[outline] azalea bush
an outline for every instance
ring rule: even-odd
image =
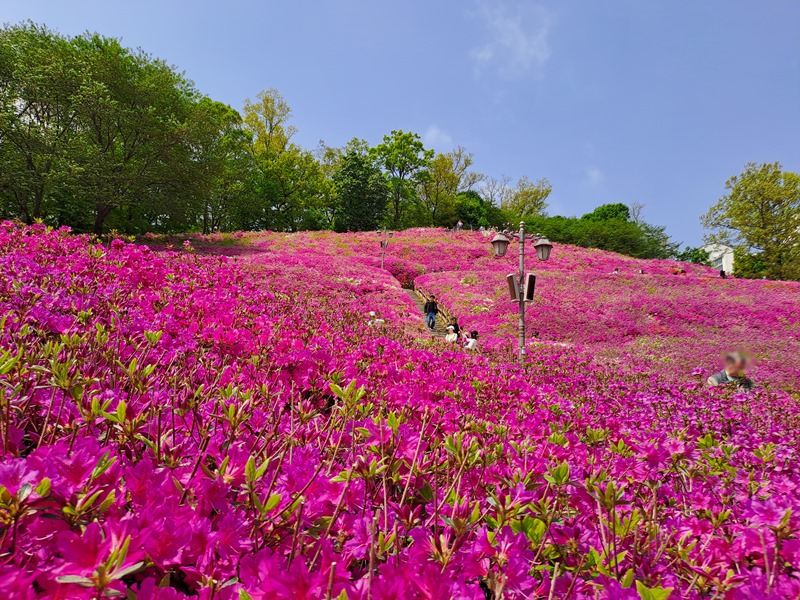
[[[59,230],[2,223],[0,232],[0,598],[268,599],[782,598],[800,595],[796,436],[800,418],[796,393],[797,287],[767,282],[718,281],[703,267],[644,261],[558,245],[540,271],[538,309],[529,310],[532,327],[548,318],[525,366],[512,355],[514,307],[505,300],[502,277],[513,269],[513,258],[494,260],[482,235],[425,230],[394,235],[382,271],[375,234],[265,234],[101,242]],[[425,335],[416,304],[401,287],[402,278],[437,295],[468,327],[481,329],[482,352],[468,353]],[[752,394],[702,386],[723,342],[748,344],[763,355],[755,373],[758,386]]]

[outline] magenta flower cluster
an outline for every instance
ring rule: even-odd
[[[0,599],[125,597],[140,600],[392,599],[795,598],[800,594],[800,553],[797,362],[787,353],[797,346],[797,286],[764,282],[717,281],[709,269],[653,262],[558,246],[540,276],[541,295],[528,313],[541,335],[524,367],[512,356],[513,309],[503,297],[502,278],[514,263],[493,260],[482,235],[423,230],[394,235],[381,271],[376,235],[315,233],[191,237],[170,243],[153,237],[150,247],[116,240],[106,245],[66,231],[1,223],[0,245]],[[466,353],[424,335],[420,316],[400,282],[431,290],[486,342],[480,353]],[[711,368],[722,342],[749,344],[760,354],[758,389],[750,394],[703,387],[700,367]],[[368,325],[370,310],[384,322]]]

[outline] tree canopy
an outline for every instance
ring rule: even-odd
[[[772,279],[800,279],[800,174],[784,170],[779,163],[748,163],[741,174],[728,179],[725,188],[727,192],[702,218],[702,224],[711,231],[706,237],[707,243],[720,243],[735,247],[737,258],[734,263],[735,272],[738,264],[746,269],[739,273],[750,277],[765,276]],[[747,256],[758,254],[758,260],[748,260]]]
[[[143,51],[126,48],[118,40],[91,33],[69,37],[32,23],[0,28],[0,218],[69,226],[78,231],[98,233],[112,229],[122,233],[250,230],[263,229],[290,231],[327,228],[348,231],[424,226],[452,227],[460,220],[466,228],[495,227],[523,219],[555,241],[612,250],[641,257],[673,257],[678,251],[663,229],[642,220],[642,204],[604,204],[581,218],[547,217],[548,199],[554,187],[546,177],[488,178],[475,169],[475,156],[461,145],[448,152],[433,152],[416,132],[394,129],[375,145],[355,138],[340,148],[321,143],[313,149],[300,146],[290,104],[277,89],[266,89],[245,100],[240,111],[203,95],[179,70]],[[791,245],[783,244],[780,253],[767,236],[748,233],[732,215],[716,211],[714,222],[741,233],[748,244],[790,263]],[[781,203],[792,194],[793,173],[770,179],[773,207],[786,217],[792,211]],[[731,182],[730,201],[737,206],[759,195],[750,175]],[[793,239],[785,227],[781,239]]]
[[[434,151],[425,148],[419,134],[395,130],[384,136],[383,141],[371,150],[373,158],[386,172],[391,192],[391,203],[389,216],[392,228],[398,229],[409,223],[405,219],[409,207],[418,199],[418,184],[422,183],[428,176],[428,170]]]
[[[209,143],[209,124],[216,118],[225,119],[224,112],[210,110],[210,105],[187,79],[167,64],[140,51],[129,50],[114,39],[94,34],[66,38],[37,25],[29,24],[0,30],[0,163],[3,212],[29,222],[40,219],[57,223],[68,223],[79,229],[100,233],[113,213],[112,225],[135,231],[164,228],[174,229],[192,227],[190,215],[195,212],[212,164],[197,152]],[[221,128],[221,121],[211,127]]]
[[[626,222],[631,220],[631,214],[628,206],[621,203],[614,203],[612,204],[603,204],[590,213],[583,215],[582,219],[590,221],[608,221],[617,220]]]
[[[384,223],[390,191],[386,177],[367,152],[351,149],[341,158],[341,163],[332,177],[336,194],[335,207],[334,229],[339,232],[372,230],[380,228]]]

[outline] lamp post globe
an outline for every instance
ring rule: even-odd
[[[493,248],[495,257],[501,257],[505,255],[510,241],[508,237],[501,233],[497,233],[491,241]]]
[[[533,244],[536,251],[538,259],[541,261],[545,261],[548,260],[553,246],[551,242],[546,238],[541,238]]]

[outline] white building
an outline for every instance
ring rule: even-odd
[[[729,275],[733,273],[734,259],[734,249],[729,246],[721,244],[710,244],[701,248],[709,254],[710,264],[713,268],[719,271],[724,271]]]

